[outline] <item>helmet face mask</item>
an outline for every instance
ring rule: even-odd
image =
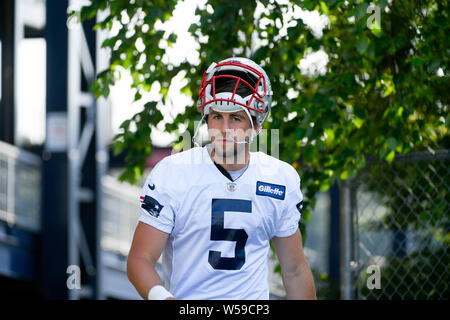
[[[209,114],[211,108],[218,112],[234,112],[244,110],[253,124],[252,117],[256,117],[257,129],[256,136],[260,133],[262,126],[268,115],[272,99],[272,92],[270,82],[265,72],[261,67],[251,60],[246,58],[235,57],[224,60],[217,64],[213,63],[204,73],[202,81],[199,90],[199,98],[197,102],[197,107],[202,113],[202,118]],[[223,90],[219,88],[227,81],[227,89]]]

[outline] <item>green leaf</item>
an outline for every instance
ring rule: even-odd
[[[170,42],[175,43],[177,40],[177,35],[173,33],[171,33],[168,38],[167,41]]]
[[[356,43],[357,51],[362,55],[366,52],[369,45],[369,40],[365,37],[361,39]]]
[[[397,146],[397,140],[395,138],[391,137],[386,140],[388,148],[391,150],[395,150]]]
[[[429,73],[434,73],[439,69],[440,65],[440,61],[438,60],[433,60],[430,64],[427,69]]]
[[[371,26],[370,25],[370,30],[372,34],[379,38],[382,36],[382,31],[381,27],[376,20],[375,20]]]
[[[326,182],[322,182],[320,185],[320,191],[323,192],[328,191],[330,188],[330,184]]]
[[[314,9],[316,4],[315,5],[315,1],[308,0],[304,0],[303,2],[302,0],[302,6],[306,9],[310,11]]]
[[[310,144],[303,149],[303,153],[304,161],[307,163],[309,163],[313,161],[314,157],[314,149]]]
[[[411,59],[411,61],[412,65],[416,67],[422,66],[424,62],[425,61],[421,58],[416,56]]]
[[[359,129],[361,128],[364,122],[364,119],[358,118],[356,115],[353,119],[353,122],[355,126]]]
[[[367,13],[367,10],[369,6],[369,4],[365,2],[361,3],[356,7],[356,17],[361,20]]]
[[[192,96],[192,94],[191,87],[188,85],[184,86],[180,91],[182,93],[187,96]]]
[[[125,144],[124,143],[120,141],[116,141],[113,146],[113,151],[114,155],[118,155],[119,154],[124,150],[125,146]]]
[[[329,11],[327,6],[325,2],[324,1],[320,1],[320,5],[321,11],[322,12],[327,15],[329,15]]]
[[[395,156],[395,151],[393,150],[391,151],[390,151],[388,155],[385,157],[387,158],[385,158],[388,163],[390,163],[394,160]]]
[[[128,120],[124,120],[120,126],[120,128],[125,129],[123,130],[128,130],[129,126],[131,122],[131,120],[127,119]]]

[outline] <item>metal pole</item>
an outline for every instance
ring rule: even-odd
[[[345,300],[352,300],[354,297],[353,292],[352,269],[352,249],[353,247],[352,240],[353,218],[352,220],[351,191],[351,182],[347,181],[343,181],[341,191],[341,216],[342,226],[341,233],[342,241],[341,267],[342,265],[341,274],[341,286],[342,298]]]
[[[68,295],[68,289],[66,285],[68,261],[68,217],[67,212],[68,204],[67,179],[68,169],[66,148],[53,148],[52,143],[48,143],[52,138],[47,125],[46,141],[43,154],[42,207],[42,277],[43,299],[66,299]],[[67,111],[67,38],[66,17],[67,1],[55,0],[46,0],[46,19],[45,36],[47,47],[46,105],[47,117],[54,113],[65,115]]]
[[[0,119],[0,140],[7,142],[10,144],[14,145],[15,139],[15,130],[14,126],[15,122],[15,81],[16,75],[15,71],[17,47],[17,38],[16,34],[17,30],[16,25],[16,6],[14,0],[5,0],[0,2],[0,29],[1,33],[0,38],[2,43],[1,52],[1,84]]]
[[[329,248],[328,252],[329,256],[329,265],[328,263],[329,274],[331,281],[331,286],[333,289],[340,285],[340,271],[341,267],[340,254],[341,249],[340,228],[341,223],[340,220],[340,189],[337,184],[336,184],[331,187],[329,191],[330,199],[330,214],[329,237]]]
[[[99,272],[98,268],[101,258],[99,250],[101,241],[101,218],[98,213],[102,203],[98,203],[101,177],[105,174],[104,164],[105,158],[102,153],[106,147],[103,136],[96,131],[99,122],[96,102],[92,94],[86,91],[94,79],[97,59],[91,59],[96,56],[97,47],[102,46],[95,40],[95,34],[92,29],[96,21],[89,20],[79,24],[72,25],[69,29],[69,37],[68,46],[69,50],[68,83],[68,104],[69,114],[68,118],[69,164],[69,258],[71,264],[80,265],[80,256],[86,271],[86,284],[82,284],[82,290],[71,290],[70,299],[89,298],[97,298],[103,296],[99,291]],[[70,0],[70,7],[79,7],[82,3],[76,0]],[[96,145],[100,140],[100,146]]]
[[[97,236],[96,249],[96,262],[97,270],[96,285],[97,289],[95,299],[105,299],[104,291],[103,270],[103,258],[101,245],[103,216],[103,207],[104,195],[102,182],[103,178],[107,174],[109,159],[109,154],[107,148],[108,132],[107,124],[110,124],[108,115],[110,108],[109,101],[103,98],[97,99],[96,126],[96,152],[95,156],[97,169],[96,170],[96,192],[97,196],[96,209],[96,232]],[[109,55],[106,49],[101,48],[102,43],[107,36],[106,31],[98,29],[96,33],[96,67],[97,73],[107,68],[109,63]],[[97,22],[101,21],[106,16],[107,12],[100,12],[97,16]]]
[[[68,75],[67,79],[68,119],[68,207],[68,261],[69,265],[74,265],[80,267],[78,248],[79,231],[78,218],[79,205],[78,204],[78,161],[79,157],[78,144],[78,140],[80,123],[78,106],[79,104],[79,95],[81,79],[79,60],[80,44],[80,39],[81,25],[72,25],[68,32]],[[69,300],[79,299],[78,290],[69,290]]]

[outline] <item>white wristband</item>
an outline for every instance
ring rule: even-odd
[[[162,286],[160,285],[156,285],[149,290],[148,296],[148,300],[164,300],[170,297],[173,297],[173,295]]]

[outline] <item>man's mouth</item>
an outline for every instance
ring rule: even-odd
[[[234,143],[234,140],[231,138],[216,138],[213,140],[219,143],[223,143],[224,144],[229,142],[230,143]]]

